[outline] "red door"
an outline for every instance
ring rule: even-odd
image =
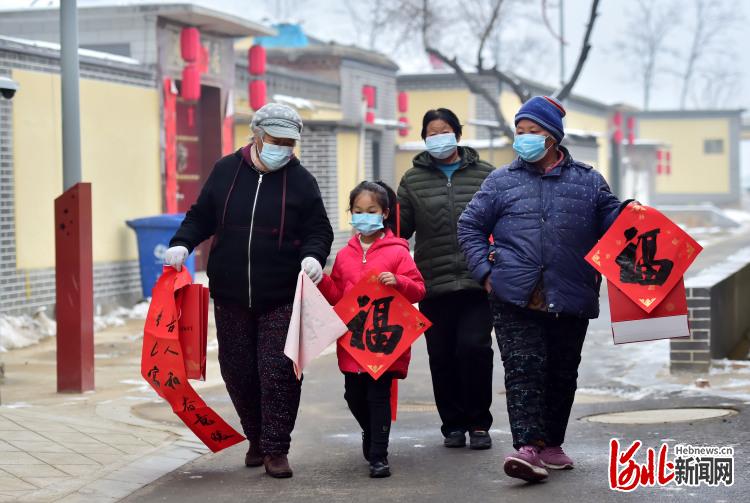
[[[196,200],[214,164],[221,156],[221,126],[220,89],[215,87],[201,86],[201,99],[197,102],[186,102],[180,98],[177,99],[176,111],[177,187],[177,203],[179,212],[186,212]],[[197,270],[205,270],[208,258],[209,244],[207,240],[195,250]]]

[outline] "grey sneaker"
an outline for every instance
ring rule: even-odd
[[[465,432],[459,430],[450,432],[445,438],[444,441],[444,446],[450,448],[460,448],[466,446],[466,441]]]
[[[488,432],[483,430],[476,430],[469,432],[470,441],[469,448],[475,450],[484,450],[492,448],[492,441],[490,436]]]

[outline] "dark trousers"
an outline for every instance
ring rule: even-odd
[[[514,447],[518,448],[524,445],[559,446],[564,442],[565,434],[577,386],[578,369],[581,359],[581,353],[589,321],[581,318],[562,316],[520,308],[494,299],[491,301],[496,334],[505,371],[506,399]]]
[[[362,430],[370,439],[370,460],[386,458],[391,424],[391,408],[390,404],[392,376],[386,373],[377,380],[373,379],[370,375],[365,373],[359,374],[345,373],[345,399],[353,415],[359,424]]]
[[[420,304],[420,310],[434,324],[425,334],[436,404],[442,422],[441,431],[446,436],[452,431],[488,430],[493,422],[491,416],[493,355],[491,336],[492,320],[486,292],[481,291],[465,290],[424,300]]]
[[[268,454],[284,454],[288,452],[300,401],[301,383],[295,376],[292,363],[283,352],[292,310],[291,304],[279,307],[266,313],[258,314],[244,306],[215,303],[215,314],[219,352],[218,357],[223,378],[230,397],[239,416],[243,430],[251,444],[260,446],[262,452]]]

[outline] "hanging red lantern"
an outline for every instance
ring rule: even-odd
[[[660,148],[656,151],[657,161],[657,165],[656,172],[657,170],[657,175],[661,175],[663,170],[662,165],[662,160],[663,152]]]
[[[399,118],[399,123],[403,126],[399,128],[399,136],[404,137],[408,136],[409,132],[408,127],[408,118],[404,116],[403,116]]]
[[[375,88],[372,86],[366,85],[362,87],[362,97],[366,102],[367,108],[371,109],[375,107]]]
[[[613,137],[614,141],[617,145],[621,144],[623,139],[622,124],[622,112],[616,111],[613,117],[613,122],[615,129]]]
[[[187,62],[192,63],[198,60],[200,48],[200,31],[194,27],[187,27],[182,29],[180,36],[181,57]]]
[[[370,124],[374,124],[375,122],[375,113],[372,111],[368,111],[367,110],[365,119],[366,123]]]
[[[267,96],[267,88],[265,80],[252,80],[249,85],[249,100],[251,108],[256,111],[266,104]]]
[[[256,44],[249,48],[248,53],[248,71],[250,75],[259,76],[266,73],[266,61],[267,59],[265,47]]]
[[[196,101],[200,99],[201,89],[200,73],[197,64],[191,63],[183,67],[181,87],[181,97],[187,101]]]
[[[665,164],[665,169],[666,175],[671,175],[671,151],[666,151],[665,154],[665,159],[666,157]]]
[[[399,113],[403,114],[407,113],[408,109],[408,95],[405,91],[401,91],[398,95],[398,109]]]
[[[633,116],[629,116],[626,121],[628,133],[628,143],[633,146],[635,139],[635,119]]]

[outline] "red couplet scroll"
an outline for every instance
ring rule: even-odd
[[[188,382],[189,375],[186,366],[186,354],[181,339],[180,328],[190,326],[202,331],[207,321],[207,316],[195,316],[195,310],[207,307],[206,292],[192,284],[189,272],[184,268],[179,272],[171,267],[165,267],[152,292],[152,299],[145,324],[142,354],[141,373],[143,377],[161,397],[165,399],[180,418],[214,453],[243,441],[245,437],[235,430],[204,402]],[[191,376],[201,372],[200,364],[191,370]],[[186,295],[195,299],[186,303]]]
[[[653,208],[631,203],[621,213],[609,229],[586,257],[586,260],[624,294],[648,314],[654,311],[669,295],[681,279],[702,248],[695,240],[660,212]]]
[[[431,322],[395,289],[381,284],[378,280],[378,273],[373,271],[365,275],[334,308],[336,312],[348,327],[348,332],[339,339],[338,344],[354,358],[374,379],[378,379],[406,350],[410,348],[414,341],[431,326]]]

